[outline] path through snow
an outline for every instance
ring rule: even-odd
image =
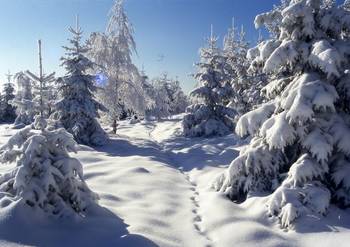
[[[96,164],[85,167],[85,173],[92,188],[102,196],[101,203],[114,211],[118,215],[123,218],[128,225],[131,232],[145,236],[161,246],[194,246],[204,246],[208,247],[213,246],[202,225],[202,218],[199,213],[198,195],[196,184],[191,181],[189,175],[176,167],[180,166],[164,144],[167,137],[163,136],[167,129],[166,124],[162,125],[160,130],[154,123],[136,124],[130,129],[129,124],[120,125],[118,137],[111,140],[111,145],[100,149],[94,157]],[[84,155],[82,151],[78,156],[85,163],[91,163],[90,154]],[[100,178],[101,168],[97,159],[103,160],[104,178]],[[117,195],[118,199],[110,200],[113,194]],[[127,143],[121,140],[127,138]],[[172,126],[169,131],[174,131]],[[169,121],[170,125],[175,123]]]

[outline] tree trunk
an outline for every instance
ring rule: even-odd
[[[115,119],[114,118],[112,126],[113,128],[113,133],[116,134],[117,130],[117,120]]]

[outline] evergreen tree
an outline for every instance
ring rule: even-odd
[[[3,93],[1,96],[0,105],[1,121],[8,123],[10,122],[12,123],[16,118],[16,111],[15,107],[11,104],[12,100],[15,98],[14,91],[15,91],[14,86],[11,82],[12,75],[9,73],[7,74],[8,82],[3,85]]]
[[[236,110],[238,114],[237,116],[243,115],[245,113],[250,110],[251,105],[249,102],[250,98],[248,97],[247,92],[251,87],[249,79],[247,72],[249,66],[248,62],[246,58],[248,47],[249,45],[245,38],[245,32],[242,25],[241,31],[238,36],[238,40],[236,37],[235,32],[236,29],[233,24],[232,28],[230,28],[224,40],[224,51],[223,53],[226,59],[227,67],[226,65],[226,70],[230,79],[230,83],[232,87],[233,91],[232,96],[230,102],[228,106]]]
[[[167,92],[169,96],[170,100],[170,114],[173,115],[184,113],[189,104],[189,102],[187,97],[181,88],[179,80],[177,79],[173,80],[173,78],[166,86]]]
[[[242,136],[249,134],[254,136],[250,143],[231,164],[228,170],[216,180],[215,188],[225,193],[234,201],[244,201],[252,192],[265,191],[272,193],[267,203],[267,208],[270,215],[279,217],[282,227],[289,227],[296,218],[306,214],[325,214],[332,200],[339,206],[350,206],[350,146],[348,141],[350,137],[349,92],[350,43],[349,28],[350,12],[339,6],[323,4],[328,2],[317,0],[288,1],[287,5],[275,9],[271,12],[256,16],[255,23],[257,27],[264,25],[268,27],[275,23],[274,16],[281,16],[281,21],[276,38],[264,42],[257,49],[264,72],[274,79],[265,88],[266,93],[271,100],[267,103],[241,117],[236,127],[236,132]]]
[[[246,51],[246,63],[248,66],[246,70],[245,82],[246,84],[244,92],[244,101],[246,108],[242,113],[246,113],[253,110],[261,104],[267,101],[266,96],[264,92],[264,88],[267,84],[269,80],[269,76],[263,71],[263,64],[261,61],[260,50],[264,49],[266,43],[265,42],[259,33],[259,38],[257,46],[253,48]]]
[[[93,67],[93,63],[84,55],[88,52],[88,49],[81,45],[82,32],[77,19],[77,24],[75,29],[69,27],[69,31],[73,34],[73,38],[69,40],[72,46],[63,48],[66,50],[66,56],[62,58],[62,66],[64,66],[67,72],[65,76],[57,79],[59,93],[61,98],[55,103],[55,111],[53,114],[53,118],[59,121],[67,131],[73,134],[74,138],[80,143],[92,145],[102,145],[107,141],[107,136],[95,118],[99,117],[98,110],[106,110],[103,106],[95,100],[93,94],[96,90],[94,84],[95,76],[88,74],[87,71]]]
[[[266,84],[267,79],[264,73],[259,70],[255,70],[251,69],[253,60],[250,56],[249,44],[246,40],[246,35],[242,25],[240,33],[236,34],[236,28],[233,22],[232,28],[230,28],[224,39],[224,55],[226,59],[227,66],[226,67],[226,72],[230,78],[230,83],[233,89],[232,96],[228,105],[231,109],[232,108],[238,112],[235,118],[235,123],[239,117],[253,109],[257,105],[261,104],[265,99],[261,93],[262,89]]]
[[[155,103],[155,99],[154,97],[155,93],[155,89],[151,82],[149,81],[149,77],[148,77],[143,69],[142,69],[140,73],[141,79],[141,85],[143,92],[144,96],[145,116],[146,118],[150,117],[151,110],[156,106]]]
[[[205,136],[224,135],[230,133],[234,129],[233,119],[236,114],[234,110],[225,106],[225,102],[229,100],[233,92],[233,91],[229,83],[229,77],[226,72],[226,68],[227,64],[223,55],[217,46],[217,38],[213,36],[213,31],[208,41],[208,47],[202,48],[200,52],[201,62],[197,64],[198,70],[195,76],[199,83],[199,87],[191,92],[191,96],[200,98],[203,101],[192,105],[187,108],[187,114],[184,118],[183,123],[184,134],[187,136]]]

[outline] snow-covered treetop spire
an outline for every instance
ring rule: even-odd
[[[84,74],[87,70],[92,68],[93,64],[85,55],[90,49],[86,46],[81,44],[81,40],[82,38],[83,32],[79,24],[79,17],[77,14],[76,19],[75,27],[68,27],[70,34],[71,32],[73,37],[68,40],[72,46],[71,47],[63,46],[66,51],[66,57],[60,58],[63,62],[62,64],[66,69],[68,74],[72,74],[79,75]]]
[[[245,41],[246,33],[244,29],[244,27],[242,24],[241,26],[240,35],[239,33],[240,40],[243,40],[244,39]]]
[[[211,29],[210,36],[206,39],[207,43],[207,47],[202,47],[200,50],[200,56],[202,60],[206,60],[213,57],[215,54],[219,54],[220,53],[219,49],[217,45],[218,37],[214,35],[214,30],[213,25],[211,25]]]
[[[75,27],[69,27],[69,33],[70,31],[73,35],[73,37],[68,41],[73,45],[72,47],[68,47],[64,46],[63,48],[67,51],[66,54],[69,55],[76,56],[82,53],[84,53],[88,51],[88,49],[87,48],[82,46],[81,43],[83,32],[80,26],[79,25],[79,15],[76,15],[76,20]]]
[[[235,17],[232,17],[232,25],[231,29],[234,31],[235,31]],[[233,32],[233,36],[234,34],[235,32]]]
[[[216,48],[217,50],[217,45],[218,37],[214,35],[214,29],[213,24],[211,24],[211,28],[210,37],[208,39],[208,43],[209,47],[213,52]]]
[[[79,22],[79,16],[77,13],[76,18],[76,32],[79,32],[79,29],[81,31],[80,25]]]

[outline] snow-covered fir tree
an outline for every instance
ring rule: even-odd
[[[200,52],[201,61],[197,64],[198,70],[194,77],[198,80],[198,87],[191,92],[191,96],[199,98],[202,102],[191,105],[187,108],[183,123],[184,136],[205,136],[224,135],[230,133],[234,129],[233,119],[237,112],[231,108],[225,106],[225,102],[229,100],[233,92],[228,79],[230,78],[226,72],[227,63],[225,58],[220,50],[217,46],[217,37],[214,36],[212,31],[210,38],[208,40],[208,47],[202,48]]]
[[[15,91],[13,83],[11,81],[12,76],[10,72],[6,75],[8,80],[3,86],[3,92],[1,96],[0,97],[0,118],[2,122],[13,123],[16,118],[16,111],[15,107],[11,104],[12,100],[15,98],[14,91]]]
[[[0,152],[0,161],[3,163],[16,163],[15,167],[0,177],[0,199],[16,200],[21,205],[25,205],[34,209],[56,217],[73,217],[77,215],[83,216],[87,215],[87,211],[90,206],[96,203],[98,196],[90,190],[84,180],[82,164],[76,159],[70,157],[68,152],[75,151],[76,145],[72,135],[62,128],[55,130],[51,130],[46,129],[46,120],[39,115],[36,115],[34,124],[23,129],[10,138],[6,144],[1,147]]]
[[[132,54],[136,52],[136,45],[133,37],[134,30],[124,10],[123,4],[123,0],[116,0],[111,10],[108,25],[105,33],[93,33],[89,39],[88,43],[91,48],[89,55],[98,66],[93,70],[97,73],[102,73],[106,75],[107,81],[103,88],[102,95],[103,102],[108,109],[108,117],[115,131],[116,122],[121,115],[127,115],[131,112],[135,114],[143,116],[145,113],[145,107],[148,103],[149,98],[147,98],[142,87],[142,77],[137,68],[132,61]]]
[[[234,201],[242,201],[255,192],[263,191],[272,193],[267,201],[267,208],[270,215],[278,217],[282,227],[290,227],[296,218],[308,214],[326,214],[331,201],[340,206],[350,207],[350,118],[349,111],[350,89],[349,85],[350,75],[350,35],[349,37],[350,12],[339,6],[324,4],[329,2],[318,0],[286,0],[283,7],[276,8],[271,12],[258,15],[255,20],[256,27],[274,25],[274,16],[281,16],[281,21],[273,39],[268,40],[259,45],[259,55],[264,71],[273,78],[265,88],[266,95],[270,98],[269,102],[241,117],[236,127],[236,132],[242,136],[249,134],[254,136],[250,143],[231,164],[228,170],[216,180],[214,187],[227,195]]]
[[[227,65],[225,68],[227,73],[230,78],[230,83],[233,89],[232,94],[230,101],[229,106],[237,111],[238,116],[243,114],[249,110],[250,106],[248,102],[249,98],[247,97],[246,92],[250,87],[247,71],[249,65],[246,57],[249,44],[248,43],[245,38],[245,32],[242,25],[241,30],[237,36],[236,29],[233,22],[233,24],[224,39],[224,46],[223,53],[225,57]]]
[[[55,105],[55,109],[52,115],[54,119],[59,121],[67,131],[73,135],[76,141],[83,144],[94,145],[102,145],[106,143],[107,139],[107,135],[101,127],[96,118],[99,118],[98,110],[106,110],[100,103],[96,101],[93,94],[97,90],[94,84],[95,76],[87,73],[87,71],[93,67],[93,63],[84,55],[89,51],[85,46],[81,45],[82,31],[78,23],[78,17],[76,27],[77,28],[68,28],[74,37],[68,41],[73,45],[70,47],[63,47],[66,51],[66,56],[61,59],[63,61],[62,65],[66,71],[66,76],[58,78],[57,82],[60,95],[58,100]]]
[[[155,105],[155,101],[154,97],[155,93],[155,89],[145,72],[143,68],[140,72],[141,80],[140,80],[142,91],[143,89],[144,95],[144,101],[145,117],[147,118],[151,117],[150,114],[152,109],[154,109]]]
[[[24,126],[32,123],[34,119],[34,115],[36,114],[37,110],[34,104],[33,100],[33,96],[32,89],[33,81],[23,72],[19,72],[15,74],[14,78],[16,82],[17,86],[17,92],[15,98],[10,103],[16,107],[16,112],[17,116],[14,123],[15,126]]]
[[[265,43],[260,33],[259,32],[259,37],[257,46],[248,50],[246,56],[246,61],[248,65],[246,69],[245,83],[246,84],[244,92],[244,102],[246,107],[244,113],[248,112],[254,109],[261,104],[267,101],[263,88],[265,87],[269,80],[269,76],[263,71],[263,64],[260,54],[261,56],[260,50],[264,48]]]
[[[177,77],[174,81],[174,79],[170,80],[170,83],[166,84],[167,92],[169,96],[170,100],[170,111],[171,115],[175,115],[177,114],[184,113],[189,104],[188,98],[182,89],[180,85],[180,82]]]
[[[170,100],[166,84],[168,81],[167,75],[165,72],[162,76],[158,77],[152,79],[152,87],[148,89],[152,91],[149,92],[154,103],[151,107],[147,112],[147,115],[160,119],[169,117],[171,115]]]
[[[232,27],[229,29],[227,34],[224,39],[224,47],[223,52],[228,66],[226,66],[226,72],[230,78],[230,83],[233,89],[233,92],[228,106],[238,111],[234,121],[237,121],[239,117],[253,109],[256,105],[260,104],[265,100],[261,92],[262,88],[266,85],[267,76],[258,69],[251,65],[253,61],[250,56],[249,44],[245,39],[246,34],[242,25],[240,32],[236,33],[237,28],[235,27],[233,21]],[[253,67],[257,70],[250,69],[250,67]]]

